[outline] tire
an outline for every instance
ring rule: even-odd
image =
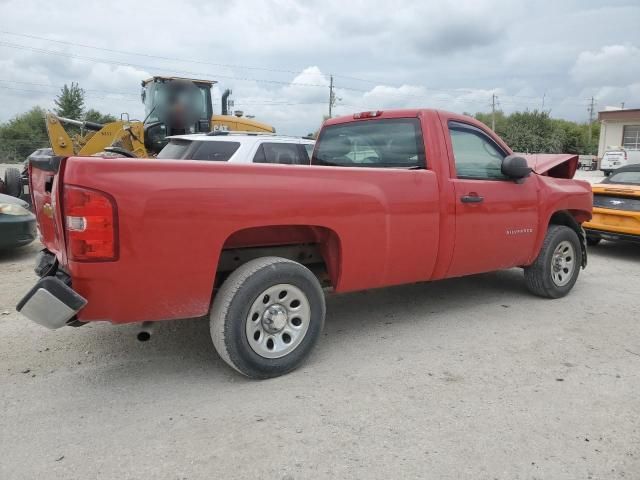
[[[610,176],[611,172],[610,170],[603,170],[604,176],[606,177]]]
[[[602,240],[602,238],[598,236],[592,236],[588,235],[586,238],[587,245],[591,246],[595,246],[599,244]]]
[[[571,228],[560,225],[550,225],[538,256],[532,265],[524,269],[524,274],[528,290],[536,295],[547,298],[560,298],[568,294],[577,280],[581,266],[582,246],[577,234]],[[571,266],[570,268],[566,258],[571,258]]]
[[[240,373],[254,379],[263,379],[275,377],[285,374],[300,366],[309,355],[319,338],[323,329],[326,311],[324,294],[317,278],[304,266],[288,259],[277,257],[264,257],[249,261],[238,268],[227,278],[215,296],[210,315],[210,329],[214,347],[223,360]]]
[[[21,173],[18,169],[14,168],[9,168],[5,170],[4,178],[5,192],[9,195],[15,197],[20,197],[22,193],[22,178]]]

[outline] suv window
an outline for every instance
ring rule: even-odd
[[[309,160],[312,156],[313,151],[314,147],[314,144],[303,144],[304,148],[306,151]]]
[[[458,178],[497,179],[507,179],[501,170],[503,160],[505,153],[482,131],[474,127],[450,121],[449,127],[457,174]]]
[[[302,157],[302,153],[297,144],[285,143],[270,143],[266,142],[261,144],[256,153],[253,160],[254,163],[294,164],[306,164],[309,162]]]
[[[162,159],[182,159],[189,148],[192,142],[188,140],[173,139],[158,153],[157,158]]]
[[[203,141],[201,142],[197,142],[197,147],[188,155],[188,159],[196,160],[219,161],[228,161],[231,157],[238,149],[240,146],[240,142],[218,141]]]
[[[327,165],[357,167],[402,168],[425,167],[424,147],[420,123],[417,118],[401,118],[397,119],[366,120],[328,126],[323,129],[317,145],[312,163],[320,165]]]

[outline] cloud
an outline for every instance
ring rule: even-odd
[[[635,82],[640,76],[640,48],[633,45],[607,45],[595,51],[584,51],[579,54],[571,72],[572,79],[580,85],[599,86],[623,86]]]
[[[462,112],[488,111],[492,93],[496,93],[504,111],[540,107],[544,95],[546,108],[551,108],[554,115],[580,120],[586,118],[585,99],[595,94],[601,102],[640,107],[638,94],[640,32],[636,24],[640,14],[638,1],[612,1],[605,5],[592,0],[562,2],[542,0],[534,6],[505,0],[464,0],[431,2],[367,0],[310,2],[298,0],[203,2],[188,0],[175,9],[175,2],[164,0],[141,4],[136,10],[122,3],[94,3],[89,10],[76,8],[72,0],[59,0],[55,9],[44,8],[39,0],[0,0],[3,29],[68,42],[62,43],[0,33],[0,122],[37,104],[50,109],[53,98],[63,84],[77,81],[87,92],[87,106],[117,115],[123,111],[141,119],[140,81],[147,76],[161,74],[198,77],[219,81],[214,90],[215,112],[220,110],[220,92],[231,87],[236,107],[273,126],[281,133],[305,134],[316,129],[328,110],[328,80],[333,73],[338,101],[334,111],[341,115],[373,108],[433,107]]]

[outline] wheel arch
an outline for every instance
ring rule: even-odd
[[[590,212],[586,212],[581,210],[576,210],[571,209],[567,210],[560,210],[553,213],[548,220],[547,225],[562,225],[571,228],[577,235],[580,241],[581,249],[581,264],[582,268],[586,267],[587,261],[587,252],[586,235],[581,225],[582,222],[588,220],[591,216]]]
[[[248,261],[263,256],[280,256],[307,265],[321,280],[328,280],[331,287],[335,288],[339,285],[342,268],[342,244],[338,232],[331,228],[319,225],[299,225],[283,224],[281,225],[263,225],[250,227],[238,230],[229,234],[222,245],[215,274],[215,286],[219,285],[229,273]]]

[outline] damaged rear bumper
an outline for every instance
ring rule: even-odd
[[[87,304],[87,300],[73,290],[70,286],[70,280],[67,274],[58,270],[55,258],[50,252],[44,251],[39,255],[35,271],[40,275],[44,275],[36,284],[20,301],[16,307],[17,311],[32,321],[50,329],[55,329],[77,323],[76,314]]]

